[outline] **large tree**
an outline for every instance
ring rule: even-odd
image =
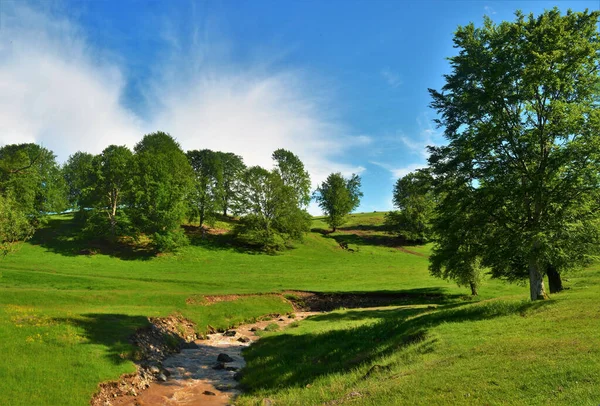
[[[385,217],[385,223],[389,230],[407,240],[422,243],[427,242],[431,236],[431,223],[433,216],[436,201],[433,186],[433,180],[429,170],[421,169],[410,173],[399,179],[396,183],[393,192],[393,201],[394,205],[398,210],[387,213]]]
[[[187,241],[182,233],[180,225],[187,212],[187,200],[193,184],[192,170],[185,154],[181,149],[179,145],[169,134],[162,132],[156,132],[146,135],[134,148],[135,155],[133,160],[131,201],[130,213],[132,221],[137,230],[150,236],[158,249],[167,251],[175,249]]]
[[[232,153],[216,152],[221,162],[222,168],[222,178],[220,200],[220,207],[224,216],[227,216],[230,209],[234,214],[240,211],[240,199],[244,173],[246,167],[241,156]]]
[[[600,12],[568,12],[564,16],[555,8],[536,17],[517,12],[515,21],[496,24],[486,17],[482,28],[471,24],[458,28],[453,39],[459,55],[450,58],[451,70],[441,91],[431,90],[432,106],[440,115],[439,122],[449,143],[447,147],[435,149],[430,162],[438,176],[461,179],[468,190],[466,199],[474,199],[477,203],[473,213],[486,222],[485,240],[479,247],[483,263],[491,269],[492,275],[512,279],[529,278],[531,300],[546,298],[543,276],[548,267],[560,263],[560,272],[581,264],[598,245],[592,243],[584,253],[570,242],[584,239],[583,233],[596,225],[598,213],[598,189],[600,185],[600,38],[597,28]]]
[[[194,185],[192,193],[190,193],[190,219],[198,219],[200,227],[207,221],[212,224],[219,209],[222,208],[223,180],[223,167],[220,154],[208,149],[188,151],[186,155],[192,168],[194,175]]]
[[[361,180],[359,176],[354,174],[348,179],[344,178],[340,172],[330,174],[326,180],[317,188],[313,195],[319,206],[326,215],[326,221],[332,229],[333,232],[346,221],[346,216],[358,207],[360,203],[360,199],[363,195],[360,190]]]

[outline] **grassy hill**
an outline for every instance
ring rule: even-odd
[[[277,296],[256,294],[294,290],[326,292],[389,292],[405,294],[409,298],[403,305],[373,310],[342,310],[313,318],[298,327],[267,336],[248,353],[249,367],[243,381],[249,392],[240,402],[251,405],[267,397],[284,404],[319,404],[327,401],[366,404],[464,403],[531,403],[598,404],[600,315],[597,296],[599,275],[598,266],[570,276],[567,285],[572,289],[541,305],[526,303],[527,287],[486,280],[477,302],[466,297],[467,290],[429,276],[427,269],[428,246],[401,246],[381,229],[383,213],[354,214],[348,224],[331,234],[321,219],[314,219],[313,231],[293,249],[278,255],[256,254],[230,243],[225,222],[217,225],[219,231],[204,238],[196,233],[190,246],[173,255],[155,256],[145,250],[126,246],[115,252],[98,245],[91,248],[76,241],[71,216],[57,216],[17,253],[0,260],[0,405],[87,405],[99,382],[118,378],[121,374],[133,371],[132,349],[126,340],[136,328],[147,325],[147,317],[179,313],[197,323],[201,331],[208,325],[224,328],[268,313],[292,311],[290,305]],[[233,300],[204,305],[202,295],[253,294]]]

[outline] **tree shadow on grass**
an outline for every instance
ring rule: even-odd
[[[364,292],[349,291],[347,292],[318,292],[290,291],[284,292],[284,297],[292,302],[298,308],[310,311],[330,311],[342,308],[349,309],[358,308],[392,306],[405,305],[421,305],[426,304],[433,305],[454,303],[460,300],[466,301],[470,301],[473,297],[460,294],[447,294],[444,289],[435,287],[429,288],[420,288],[390,291],[382,290],[378,291]]]
[[[133,316],[121,314],[107,314],[91,313],[81,315],[81,317],[63,318],[55,318],[54,320],[60,323],[66,323],[78,327],[83,328],[85,337],[88,341],[87,344],[101,344],[108,348],[106,356],[115,364],[119,364],[130,361],[134,359],[134,348],[129,341],[130,337],[139,329],[150,325],[147,317],[141,316]]]
[[[98,240],[86,240],[81,238],[80,233],[80,225],[73,219],[66,219],[54,218],[48,220],[46,225],[38,230],[29,241],[29,243],[42,246],[51,252],[60,254],[66,256],[94,255],[99,254],[110,256],[125,260],[148,260],[158,255],[150,246],[142,246],[131,243],[119,242],[112,244],[106,241]]]
[[[413,308],[380,309],[318,315],[308,318],[309,321],[326,324],[343,322],[354,323],[359,320],[372,321],[362,326],[342,325],[337,329],[318,334],[310,333],[293,335],[285,333],[264,337],[245,352],[247,366],[243,371],[242,384],[249,393],[260,391],[274,392],[285,388],[304,387],[321,376],[350,370],[378,362],[385,356],[398,351],[410,351],[417,354],[423,354],[434,351],[437,341],[430,330],[442,323],[460,323],[491,319],[516,314],[525,315],[552,304],[552,301],[536,302],[520,302],[488,301],[469,305],[465,303],[456,303],[432,309],[427,307]],[[380,370],[390,369],[391,365],[380,366]]]
[[[181,227],[185,230],[185,233],[189,240],[191,245],[201,247],[208,250],[215,251],[231,251],[239,253],[254,255],[277,255],[279,252],[266,251],[259,246],[255,246],[244,244],[237,240],[232,231],[224,232],[216,232],[212,229],[203,229],[202,227],[190,225],[185,225]],[[294,244],[286,247],[287,250],[294,249]]]

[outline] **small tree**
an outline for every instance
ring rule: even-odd
[[[429,268],[431,274],[436,277],[454,281],[460,286],[468,286],[473,296],[477,295],[483,273],[481,260],[484,243],[483,239],[485,234],[484,223],[485,216],[477,210],[477,203],[468,187],[457,178],[444,179],[437,179],[437,193],[445,197],[435,208],[435,214],[431,219],[431,233],[434,243],[432,253],[429,258],[430,263]]]
[[[256,166],[248,169],[244,176],[243,200],[247,211],[245,216],[241,218],[240,223],[236,229],[236,234],[240,240],[250,245],[259,246],[268,251],[282,250],[292,240],[302,239],[303,234],[309,230],[310,222],[310,216],[305,211],[298,207],[298,201],[296,191],[290,186],[286,185],[277,171],[269,171],[263,168]]]
[[[394,188],[393,195],[393,202],[398,211],[393,211],[386,214],[385,219],[385,224],[390,231],[397,234],[407,240],[422,243],[427,242],[431,237],[431,223],[435,207],[435,196],[433,190],[433,180],[428,170],[419,170],[408,174],[397,181]]]
[[[360,190],[361,180],[359,176],[353,173],[349,179],[345,179],[340,172],[330,174],[326,180],[317,189],[313,195],[319,206],[326,215],[326,221],[332,229],[333,232],[346,221],[346,216],[358,207],[360,203],[360,199],[363,195]]]

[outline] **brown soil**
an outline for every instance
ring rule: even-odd
[[[168,357],[162,360],[160,369],[168,377],[166,382],[151,381],[144,389],[127,393],[117,391],[110,393],[102,398],[102,403],[92,402],[92,405],[135,406],[164,405],[164,406],[189,405],[221,406],[230,404],[241,391],[237,388],[236,374],[246,365],[242,355],[242,350],[261,337],[256,335],[256,331],[264,330],[267,326],[274,323],[283,328],[291,323],[317,313],[311,312],[302,312],[291,316],[279,316],[270,320],[264,320],[254,323],[240,326],[234,330],[230,330],[226,333],[209,334],[206,339],[194,341],[194,348],[182,349],[180,353]],[[219,369],[213,369],[218,364],[217,358],[221,354],[228,354],[234,361],[221,364]],[[131,380],[136,377],[129,376],[123,378]],[[115,384],[108,387],[114,390]]]

